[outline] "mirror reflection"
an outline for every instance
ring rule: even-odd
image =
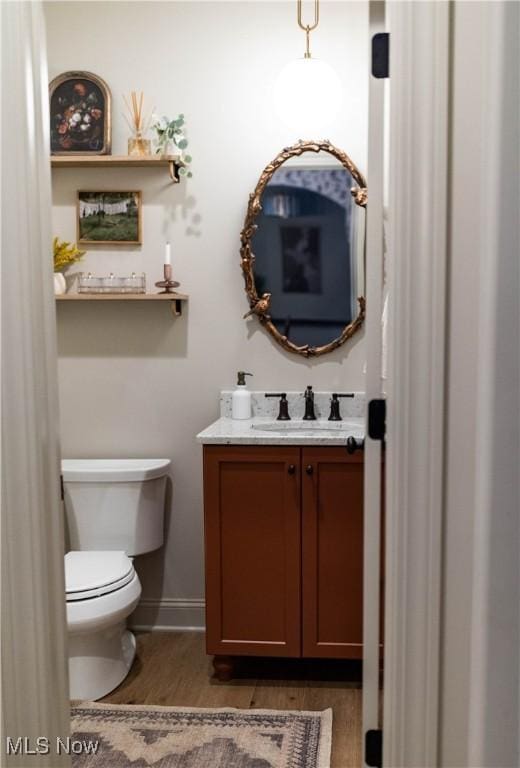
[[[336,156],[327,152],[304,151],[273,164],[264,171],[268,179],[259,185],[261,192],[255,214],[250,245],[253,286],[253,294],[248,290],[251,306],[259,298],[269,294],[268,317],[259,318],[286,348],[306,354],[320,354],[341,344],[361,323],[363,311],[364,277],[364,253],[365,221],[364,198],[353,194],[352,190],[364,190],[364,179],[354,166],[351,170]]]

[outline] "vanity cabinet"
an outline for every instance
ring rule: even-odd
[[[363,586],[363,455],[359,452],[349,456],[345,449],[328,447],[312,448],[301,448],[302,474],[302,655],[306,657],[320,657],[362,659]]]
[[[302,657],[362,658],[363,508],[363,453],[348,455],[343,447],[205,445],[204,450],[204,478],[207,652],[214,655],[217,674],[222,680],[231,675],[231,656],[240,655]]]

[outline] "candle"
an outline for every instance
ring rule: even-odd
[[[167,265],[171,265],[171,247],[170,242],[166,242],[165,257],[165,262],[163,262]]]

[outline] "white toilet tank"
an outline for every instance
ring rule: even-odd
[[[71,550],[122,550],[131,556],[153,551],[161,547],[164,539],[164,517],[166,478],[171,462],[167,459],[62,459],[62,469],[68,543]]]

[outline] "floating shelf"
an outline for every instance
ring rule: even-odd
[[[187,301],[190,296],[178,293],[136,294],[106,294],[66,293],[55,297],[58,302],[69,301],[170,301],[172,314],[177,317],[182,315],[182,302]]]
[[[71,155],[51,156],[51,166],[54,168],[97,168],[101,167],[108,168],[113,167],[124,168],[150,167],[151,168],[167,168],[170,178],[173,183],[179,183],[179,175],[178,170],[183,164],[180,160],[179,156],[173,155],[160,156],[138,157],[107,155]]]

